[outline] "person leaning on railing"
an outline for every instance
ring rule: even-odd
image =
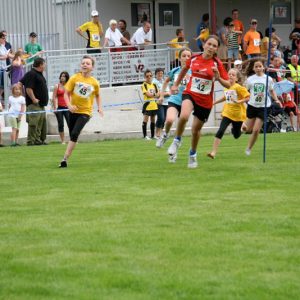
[[[131,44],[139,46],[139,49],[143,49],[143,47],[140,48],[140,46],[148,45],[151,44],[152,40],[152,32],[151,25],[149,21],[145,21],[143,24],[143,26],[137,29],[135,33],[133,35],[131,39]]]
[[[131,44],[130,41],[125,38],[121,33],[117,27],[117,21],[113,19],[111,20],[110,20],[108,29],[106,30],[104,44],[103,43],[103,48],[108,46],[110,47],[115,47],[110,49],[111,52],[115,52],[122,51],[121,47],[123,42],[129,45]]]

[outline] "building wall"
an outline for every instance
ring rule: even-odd
[[[239,9],[240,13],[240,18],[243,22],[246,30],[248,29],[251,18],[256,18],[258,21],[258,30],[264,34],[265,30],[269,25],[269,16],[271,0],[266,1],[256,0],[249,1],[243,0],[216,0],[216,4],[217,26],[222,26],[223,21],[226,17],[231,16],[231,10],[235,8]],[[121,18],[125,19],[128,23],[128,29],[131,34],[137,29],[131,26],[131,2],[151,3],[152,6],[153,1],[144,0],[142,1],[134,0],[130,1],[122,0],[113,0],[109,1],[103,0],[96,0],[96,6],[100,13],[101,20],[105,29],[108,27],[109,20],[113,18],[117,20]],[[193,39],[196,35],[196,29],[197,25],[201,20],[202,15],[207,12],[210,13],[210,0],[182,0],[182,7],[184,14],[183,26],[185,30],[186,37],[190,42],[191,47],[193,50],[197,49],[195,41]],[[293,28],[293,21],[292,24],[283,26],[274,25],[283,40],[283,45],[290,45],[290,42],[288,38],[289,33]],[[175,27],[174,30],[170,29],[168,33],[157,35],[161,37],[155,42],[165,42],[174,36]],[[300,0],[292,0],[293,4],[292,19],[300,15]],[[169,1],[156,0],[155,3]]]

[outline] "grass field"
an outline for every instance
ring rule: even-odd
[[[187,156],[190,138],[185,138],[176,164],[168,164],[166,149],[155,149],[154,143],[140,140],[108,141],[93,143],[79,143],[65,170],[57,168],[66,147],[56,143],[48,146],[7,148],[0,149],[1,164],[0,257],[0,299],[154,299],[299,299],[300,291],[300,186],[300,133],[294,133],[267,135],[267,162],[262,163],[262,135],[249,158],[245,156],[244,151],[249,136],[243,136],[237,141],[230,136],[225,136],[216,159],[212,161],[204,156],[211,148],[213,136],[206,136],[201,139],[198,155],[199,169],[187,170]]]

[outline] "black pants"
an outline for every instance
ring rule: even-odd
[[[73,142],[77,142],[79,136],[81,131],[89,120],[90,118],[90,116],[85,114],[82,114],[70,113],[69,129],[70,133],[70,140]]]
[[[232,133],[235,139],[239,138],[241,134],[241,127],[243,122],[241,121],[234,121],[226,117],[223,117],[219,128],[215,136],[217,138],[222,139],[223,136],[228,126],[232,123]]]
[[[60,132],[64,132],[64,117],[69,128],[69,124],[70,112],[68,111],[61,111],[59,112],[55,112],[56,118],[57,118],[58,126],[58,131]],[[58,106],[58,110],[63,109],[67,109],[67,107]]]

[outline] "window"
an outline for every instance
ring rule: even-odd
[[[179,3],[159,3],[159,26],[180,26],[180,10]]]

